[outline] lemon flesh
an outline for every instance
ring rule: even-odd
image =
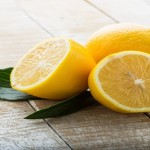
[[[121,112],[149,112],[150,110],[150,55],[146,53],[134,51],[125,51],[123,52],[117,53],[109,56],[100,61],[94,69],[90,74],[89,81],[89,86],[92,93],[95,98],[100,102],[106,106],[114,110]]]
[[[56,40],[53,39],[46,41],[43,43],[37,46],[25,56],[14,70],[13,73],[13,80],[14,82],[12,84],[13,87],[17,86],[19,88],[27,88],[36,85],[46,79],[53,71],[63,59],[67,53],[67,43],[62,39]]]

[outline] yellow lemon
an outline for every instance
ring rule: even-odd
[[[50,99],[63,99],[67,98],[87,89],[88,85],[88,76],[91,70],[95,66],[95,62],[94,60],[84,47],[74,41],[70,39],[62,38],[51,38],[41,43],[36,46],[23,57],[14,68],[11,74],[11,85],[14,89],[25,92],[32,95],[43,98]]]
[[[118,23],[120,24],[115,24],[107,26],[102,28],[92,35],[88,42],[87,42],[86,46],[89,51],[93,57],[97,62],[106,56],[113,53],[119,52],[125,50],[134,50],[141,51],[145,52],[150,53],[150,26],[136,24],[126,23]]]
[[[146,112],[150,112],[150,54],[142,52],[136,51],[123,51],[125,52],[121,52],[113,54],[112,54],[103,59],[96,65],[92,71],[89,76],[89,87],[93,96],[95,97],[95,99],[107,107],[116,111],[120,112],[129,113]]]

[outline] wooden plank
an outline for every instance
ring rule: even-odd
[[[63,117],[47,119],[47,122],[56,130],[73,149],[103,149],[101,148],[110,149],[149,149],[150,147],[150,121],[146,115],[142,114],[125,114],[117,113],[106,108],[100,105],[96,105],[70,115],[64,116]],[[43,107],[45,107],[44,102],[40,101],[35,103],[35,101],[32,101],[32,102],[37,110]],[[54,104],[54,101],[47,101],[46,105],[50,105]]]
[[[22,119],[28,115],[28,114],[33,113],[33,110],[27,102],[12,102],[0,101],[0,149],[14,150],[27,149],[60,149],[64,150],[65,149],[69,149],[69,148],[57,134],[51,129],[49,127],[43,120],[35,120],[33,121]]]
[[[134,114],[130,115],[124,114],[120,114],[107,109],[100,105],[98,106],[93,106],[74,114],[58,118],[53,118],[46,120],[64,139],[73,149],[105,149],[150,149],[150,123],[149,119],[146,115],[142,114]],[[38,22],[43,27],[50,32],[55,36],[62,35],[66,35],[84,43],[87,38],[92,32],[105,25],[114,22],[113,20],[99,11],[91,7],[82,1],[77,0],[75,1],[63,0],[65,1],[55,0],[50,0],[52,1],[45,0],[44,3],[38,0],[32,0],[28,1],[22,0],[20,4],[22,8],[30,17]],[[32,106],[38,110],[40,108],[46,107],[55,103],[51,101],[31,101]],[[110,6],[114,4],[109,1]]]
[[[26,102],[12,102],[0,101],[0,149],[14,150],[27,149],[70,149],[62,139],[49,127],[45,121],[41,120],[36,121],[24,120],[23,118],[33,112],[33,108]],[[36,43],[44,39],[49,37],[50,35],[48,34],[42,29],[32,21],[21,11],[17,7],[13,0],[6,0],[4,1],[0,1],[0,59],[0,68],[8,67],[9,66],[13,66],[23,53],[27,52],[30,47]]]
[[[70,37],[82,43],[86,41],[90,34],[92,33],[101,27],[109,24],[113,23],[113,21],[102,13],[94,9],[90,6],[84,2],[80,0],[71,0],[73,1],[67,0],[62,0],[64,1],[58,0],[46,0],[42,3],[41,0],[31,0],[29,1],[23,0],[19,1],[18,0],[18,5],[31,17],[35,20],[47,30],[51,33],[56,36],[65,36]]]
[[[2,68],[10,66],[14,66],[14,65],[23,54],[25,53],[37,43],[44,39],[46,39],[51,36],[43,30],[34,22],[29,19],[23,12],[18,9],[16,4],[12,1],[11,0],[8,0],[4,1],[0,1],[0,48],[0,68]]]
[[[50,119],[48,120],[55,129],[65,140],[69,142],[69,143],[73,149],[91,149],[95,148],[100,149],[104,148],[107,149],[146,149],[150,148],[150,122],[147,118],[147,117],[142,114],[131,114],[133,115],[122,114],[116,113],[105,108],[101,106],[94,106],[87,109],[71,115],[55,119]]]
[[[146,24],[150,24],[150,18],[149,20],[150,13],[150,9],[148,5],[142,0],[122,0],[124,1],[116,0],[84,0],[90,3],[100,11],[102,11],[104,12],[119,22],[126,22],[135,23]]]

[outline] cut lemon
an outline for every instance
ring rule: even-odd
[[[95,99],[107,107],[119,112],[129,113],[144,112],[150,112],[150,54],[144,53],[145,52],[133,51],[124,51],[122,52],[116,53],[108,56],[99,62],[92,71],[89,76],[89,87],[93,96],[95,97]]]
[[[32,95],[43,98],[52,99],[64,99],[74,95],[82,91],[86,90],[88,82],[88,76],[91,70],[95,66],[95,62],[93,59],[84,47],[70,39],[62,38],[51,38],[41,43],[36,46],[23,57],[14,68],[11,74],[11,85],[14,89],[25,92]]]
[[[127,50],[131,50],[142,51],[148,53],[150,53],[150,26],[143,25],[130,23],[119,23],[117,24],[109,25],[105,27],[102,28],[94,33],[88,41],[86,45],[86,47],[89,51],[95,60],[98,62],[102,59],[108,55],[119,52]]]

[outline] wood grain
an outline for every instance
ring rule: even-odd
[[[0,101],[0,149],[14,150],[37,149],[60,149],[64,150],[65,149],[69,149],[69,147],[65,144],[61,138],[59,138],[57,134],[51,129],[49,127],[43,120],[31,120],[33,121],[22,119],[26,116],[31,113],[33,113],[33,110],[27,102],[12,102]]]
[[[116,113],[103,107],[104,106],[98,105],[100,106],[94,106],[68,116],[57,118],[48,119],[47,121],[49,125],[53,127],[62,138],[74,149],[140,149],[150,149],[150,120],[146,115],[142,114],[122,114]],[[119,10],[121,14],[120,17],[116,17],[113,12],[106,11],[99,9],[99,5],[94,3],[97,7],[83,1],[72,1],[66,0],[62,1],[58,0],[50,0],[52,1],[45,0],[44,3],[38,0],[33,0],[27,1],[23,0],[18,2],[22,10],[35,21],[39,23],[43,28],[54,35],[54,36],[63,35],[73,38],[82,43],[84,43],[88,37],[92,32],[105,25],[108,24],[121,21],[120,19],[123,14],[127,13],[128,9],[122,11],[121,8]],[[144,18],[148,18],[147,14],[148,10],[147,10],[145,4],[140,5],[142,10],[146,9],[142,14],[144,14],[143,19],[141,15],[138,17],[138,12],[135,12],[139,9],[138,7],[141,3],[138,0],[138,4],[135,7],[133,13],[130,14],[128,22],[134,18],[140,18],[132,22],[143,22]],[[51,101],[31,101],[31,105],[38,110],[38,109],[46,107],[55,103]],[[108,5],[111,11],[111,6],[114,7],[115,1],[109,1],[103,6]],[[127,1],[127,4],[123,4],[127,7],[131,2]],[[127,14],[122,17],[127,19]],[[118,12],[116,7],[115,8],[114,12]],[[101,2],[106,3],[102,0],[97,2]],[[117,1],[120,6],[121,2]],[[144,23],[148,23],[145,20]]]
[[[45,121],[41,120],[36,121],[24,120],[23,118],[28,115],[34,111],[32,107],[26,102],[8,102],[0,100],[0,149],[7,150],[43,149],[70,149],[54,130],[49,127]],[[24,53],[28,51],[34,44],[39,42],[44,39],[51,36],[47,33],[40,27],[23,13],[23,12],[19,10],[17,4],[12,0],[6,0],[4,1],[0,1],[0,59],[0,68],[8,67],[9,66],[13,66]]]
[[[63,138],[70,144],[73,149],[128,149],[149,149],[150,147],[150,140],[149,136],[150,130],[150,122],[148,118],[144,115],[142,114],[122,114],[116,113],[103,107],[104,106],[94,106],[87,109],[81,111],[77,113],[59,118],[53,119],[49,119],[48,121]]]
[[[35,20],[43,27],[55,36],[65,36],[70,37],[81,43],[84,43],[91,34],[92,33],[101,27],[109,24],[113,23],[113,21],[102,13],[94,9],[83,1],[79,0],[62,0],[64,1],[58,0],[44,0],[44,2],[41,2],[41,0],[31,0],[29,1],[23,0],[19,1],[18,0],[18,4],[21,8],[24,11],[33,19]]]
[[[148,117],[146,115],[142,114],[123,114],[117,113],[106,108],[100,105],[95,105],[83,110],[67,116],[56,118],[47,119],[47,121],[58,133],[73,149],[94,149],[92,148],[99,149],[135,149],[149,149],[150,147],[150,140],[149,136],[150,130],[150,121]],[[32,101],[33,106],[38,110],[45,107],[44,102],[42,101]],[[46,101],[46,105],[51,105],[58,102],[50,101]]]
[[[47,33],[40,27],[23,13],[23,12],[19,10],[18,6],[15,4],[13,0],[7,0],[5,1],[0,1],[0,48],[0,68],[4,68],[10,66],[14,66],[15,64],[21,56],[34,46],[37,43],[51,36]]]
[[[148,19],[150,15],[150,7],[143,1],[145,0],[121,0],[123,1],[117,0],[85,0],[95,6],[99,11],[103,11],[105,12],[113,18],[119,22],[126,22],[135,23],[146,24],[150,24],[150,20]]]

